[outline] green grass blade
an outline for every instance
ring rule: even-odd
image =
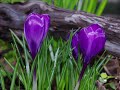
[[[99,6],[97,10],[96,15],[100,16],[102,13],[108,1],[109,0],[102,0],[102,1]]]
[[[83,11],[87,11],[88,6],[89,2],[89,0],[84,0],[83,7],[82,11],[83,9]]]
[[[59,51],[59,48],[58,48],[55,54],[54,61],[54,65],[50,79],[49,86],[48,85],[48,90],[49,90],[51,84],[54,74],[57,62],[58,55]]]
[[[12,64],[5,58],[4,57],[5,60],[12,69],[14,70],[14,68]]]
[[[92,8],[91,13],[95,14],[97,8],[98,2],[98,0],[94,0],[94,4]]]
[[[19,60],[17,60],[17,61],[13,75],[11,84],[10,89],[10,90],[14,90],[15,81],[16,77],[17,71],[19,64]]]
[[[23,47],[23,43],[22,42],[18,37],[19,36],[15,36],[17,35],[11,30],[10,29],[11,34],[15,37],[18,43]]]
[[[23,46],[25,58],[26,64],[26,69],[28,76],[29,79],[30,70],[28,57],[27,52],[25,41],[25,39],[23,35],[22,34],[23,42]]]
[[[96,5],[95,0],[90,0],[87,10],[87,12],[91,13],[93,8],[93,7],[95,3]]]
[[[78,5],[77,9],[79,12],[82,8],[83,4],[83,0],[78,0]]]
[[[5,88],[5,84],[3,74],[2,76],[2,71],[0,69],[0,73],[1,83],[2,90],[7,90]]]

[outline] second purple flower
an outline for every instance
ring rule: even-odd
[[[105,45],[106,38],[105,37],[105,33],[103,29],[97,24],[93,24],[87,27],[82,29],[76,33],[74,35],[72,38],[72,44],[71,42],[73,50],[73,52],[72,53],[74,58],[77,60],[78,58],[79,48],[80,50],[81,55],[82,53],[83,59],[83,66],[79,76],[78,82],[77,83],[75,89],[76,90],[79,88],[80,82],[83,76],[88,64],[89,64],[93,57],[97,55],[102,49],[103,51],[103,49]]]
[[[80,49],[80,53],[82,53],[84,60],[84,62],[88,64],[90,62],[91,58],[92,58],[98,54],[102,49],[103,51],[103,49],[105,45],[106,38],[105,37],[105,33],[103,29],[97,24],[93,24],[87,27],[82,29],[76,33],[74,35],[72,39],[73,56],[76,60],[78,59],[78,55],[79,51],[78,49]]]

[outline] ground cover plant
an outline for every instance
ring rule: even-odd
[[[37,86],[38,90],[49,90],[53,89],[62,90],[73,90],[78,80],[79,74],[82,68],[82,62],[83,60],[81,55],[79,53],[79,57],[77,63],[75,60],[72,55],[72,52],[73,48],[71,48],[71,43],[72,37],[74,34],[74,32],[70,34],[70,39],[67,41],[63,41],[62,39],[56,40],[51,36],[47,36],[45,40],[44,40],[39,52],[38,52],[36,57],[34,57],[34,60],[32,60],[33,58],[29,52],[29,50],[26,44],[26,41],[23,34],[22,39],[22,40],[17,37],[11,29],[11,34],[14,42],[12,46],[15,53],[16,66],[12,66],[9,62],[9,59],[6,59],[6,61],[11,67],[14,71],[14,72],[11,76],[9,73],[5,72],[4,72],[9,78],[11,82],[10,89],[10,90],[19,89],[24,89],[29,90],[33,89],[34,79],[33,81],[34,71],[35,66],[36,68],[36,72]],[[100,76],[101,71],[106,62],[111,58],[109,56],[105,56],[104,59],[101,55],[101,57],[97,57],[93,64],[89,65],[87,69],[86,70],[81,82],[80,83],[80,90],[96,90],[95,82]],[[93,13],[96,13],[97,15],[101,15],[102,12],[106,3],[106,1],[102,1],[97,9],[96,5],[97,7],[97,0],[96,0],[96,4],[91,0],[89,5],[85,5],[89,3],[89,1],[84,1],[80,0],[83,4],[80,3],[78,4],[77,0],[74,1],[75,4],[70,5],[70,0],[66,0],[66,2],[58,0],[57,2],[52,3],[52,1],[45,1],[49,3],[49,4],[53,4],[59,7],[63,7],[64,8],[74,10],[72,9],[82,10]],[[5,85],[3,75],[3,71],[0,71],[1,73],[1,85],[3,90],[6,88]],[[23,51],[21,54],[21,51],[19,49],[18,45],[20,45]],[[19,82],[17,85],[15,81],[17,77]],[[60,3],[60,5],[57,4]]]

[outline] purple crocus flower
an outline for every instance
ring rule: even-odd
[[[40,15],[41,14],[30,13],[32,14],[29,14],[24,24],[24,33],[26,40],[28,44],[29,49],[31,53],[33,59],[34,59],[39,50],[44,39],[45,38],[48,31],[49,26],[50,22],[50,18],[48,14],[44,14]]]
[[[105,43],[106,42],[105,33],[103,29],[97,24],[93,24],[89,26],[90,27],[84,28],[81,30],[80,29],[79,36],[80,50],[83,55],[84,59],[84,63],[87,63],[88,64],[93,57],[97,55],[100,51],[104,49]]]
[[[80,53],[82,54],[83,58],[83,67],[79,77],[78,83],[80,83],[81,78],[82,79],[84,72],[87,67],[87,66],[90,62],[93,57],[97,55],[100,51],[104,49],[106,39],[105,37],[105,33],[103,29],[97,24],[93,24],[87,27],[82,29],[76,33],[74,35],[72,39],[72,43],[70,44],[72,44],[73,52],[72,51],[73,57],[77,60],[78,58],[78,54],[79,50],[77,49],[80,49]]]
[[[75,58],[79,56],[78,55],[79,50],[77,49],[80,49],[80,51],[82,54],[84,59],[84,63],[88,63],[87,64],[90,62],[91,58],[92,58],[98,54],[102,49],[103,51],[103,49],[105,45],[106,38],[105,37],[105,33],[103,29],[97,24],[93,24],[89,26],[80,30],[81,31],[76,32],[72,38],[72,44],[71,42],[73,50],[72,54],[73,52],[73,56],[76,60],[79,58]]]
[[[24,34],[29,48],[33,61],[35,58],[35,57],[39,50],[43,41],[47,34],[50,22],[50,18],[48,14],[42,14],[42,15],[34,13],[30,13],[32,14],[29,14],[24,24]],[[37,90],[37,84],[36,71],[36,67],[34,68],[33,77],[33,90]]]

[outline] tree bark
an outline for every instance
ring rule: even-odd
[[[41,14],[49,14],[51,18],[51,24],[50,31],[55,35],[62,35],[62,37],[64,37],[66,33],[70,32],[72,30],[76,30],[79,28],[81,28],[87,26],[91,24],[97,23],[98,24],[102,27],[103,27],[106,33],[107,41],[105,47],[105,49],[113,55],[120,57],[120,19],[113,18],[109,17],[101,16],[99,17],[95,15],[88,13],[87,13],[80,11],[71,11],[58,8],[54,7],[42,2],[43,1],[36,1],[32,2],[33,1],[25,3],[9,4],[0,4],[0,33],[1,31],[5,33],[3,29],[4,28],[10,28],[14,30],[21,31],[19,32],[23,31],[23,27],[24,21],[26,17],[29,13],[34,12]]]

